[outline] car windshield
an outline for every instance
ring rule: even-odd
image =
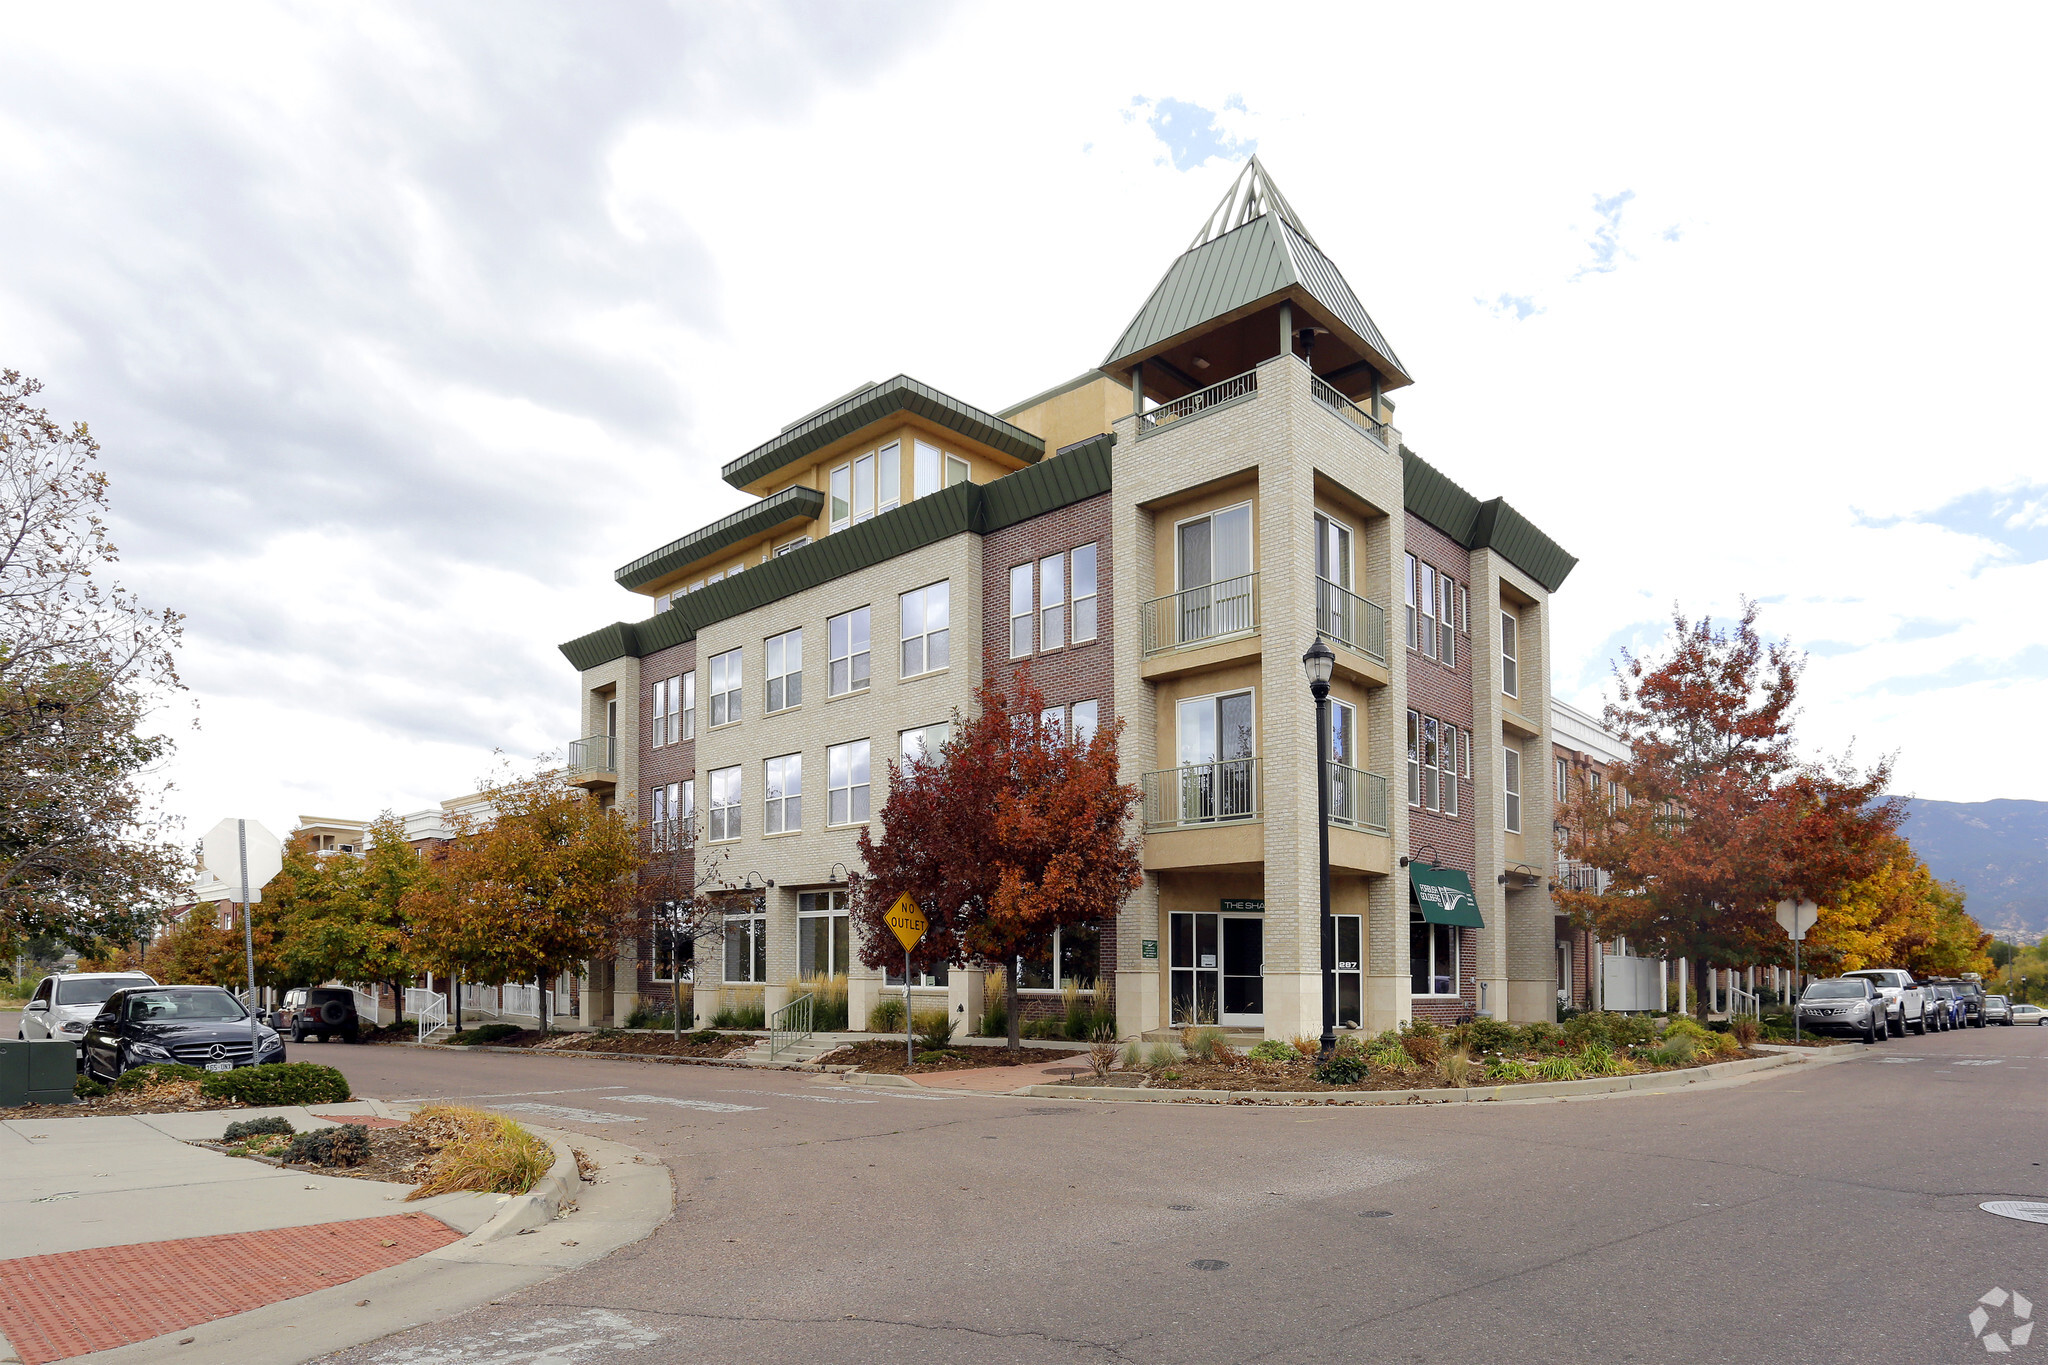
[[[104,1003],[115,991],[140,984],[149,984],[146,978],[134,976],[108,976],[104,977],[73,979],[61,979],[57,982],[55,1003],[61,1006],[73,1006]]]
[[[1990,1004],[2005,1005],[2007,1002],[2006,997],[1998,995],[1990,995],[1985,998],[1985,1003]]]
[[[1867,997],[1867,983],[1860,980],[1833,980],[1817,982],[1809,986],[1802,998],[1808,1000],[1835,999],[1861,999]]]
[[[1888,987],[1896,984],[1895,980],[1888,973],[1874,972],[1845,973],[1847,979],[1869,980],[1873,985],[1881,987]]]
[[[187,992],[135,992],[126,999],[126,1017],[130,1020],[165,1021],[232,1021],[246,1018],[246,1013],[239,1001],[225,991],[204,990]]]

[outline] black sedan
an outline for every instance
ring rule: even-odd
[[[255,1030],[256,1049],[252,1049],[250,1014],[238,1000],[224,989],[201,986],[150,986],[114,992],[88,1027],[83,1039],[83,1070],[96,1079],[109,1082],[134,1066],[174,1062],[220,1072],[257,1061],[275,1064],[286,1060],[285,1044],[276,1031],[258,1021]]]

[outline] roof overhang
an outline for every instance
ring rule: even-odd
[[[709,557],[731,551],[762,540],[771,539],[817,519],[823,512],[826,494],[816,489],[793,486],[641,557],[615,571],[615,580],[623,587],[636,590],[687,569]]]

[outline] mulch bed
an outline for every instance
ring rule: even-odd
[[[1084,1075],[1052,1083],[1073,1086],[1112,1086],[1227,1091],[1343,1092],[1399,1091],[1450,1088],[1437,1069],[1418,1067],[1409,1071],[1376,1070],[1358,1084],[1331,1085],[1314,1078],[1312,1062],[1306,1059],[1268,1062],[1242,1057],[1233,1062],[1204,1062],[1190,1058],[1160,1069],[1116,1070],[1105,1080]],[[1740,1050],[1699,1056],[1690,1064],[1660,1065],[1639,1062],[1634,1075],[1689,1069],[1769,1054]],[[1476,1063],[1470,1070],[1468,1088],[1480,1089],[1498,1086],[1541,1083],[1548,1078],[1536,1077],[1526,1081],[1487,1080]]]
[[[850,1065],[863,1072],[893,1074],[918,1074],[1057,1062],[1070,1062],[1087,1067],[1087,1054],[1063,1050],[1024,1048],[1016,1052],[998,1048],[969,1047],[938,1052],[920,1052],[915,1065],[906,1065],[905,1050],[901,1043],[875,1041],[851,1044],[818,1058],[819,1063],[829,1065]]]
[[[117,1091],[97,1099],[82,1099],[71,1105],[36,1104],[0,1109],[0,1120],[61,1118],[244,1109],[248,1107],[237,1101],[214,1099],[203,1095],[197,1081],[174,1081],[127,1091]]]
[[[494,1040],[488,1046],[524,1048],[555,1051],[704,1058],[722,1058],[752,1045],[757,1039],[749,1035],[709,1032],[705,1034],[686,1032],[679,1039],[669,1033],[604,1030],[593,1032],[554,1033],[545,1037],[536,1030],[523,1030],[518,1034]]]
[[[282,1168],[334,1176],[416,1185],[426,1178],[428,1165],[452,1135],[431,1125],[410,1123],[396,1126],[370,1128],[367,1134],[370,1150],[364,1162],[353,1166],[333,1166],[310,1163],[286,1163],[278,1159],[292,1139],[279,1136],[263,1136],[227,1143],[194,1139],[191,1144],[233,1156],[257,1159]]]

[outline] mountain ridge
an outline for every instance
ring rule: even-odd
[[[1966,896],[1966,909],[1987,932],[2031,942],[2048,933],[2048,801],[2005,799],[1976,802],[1950,802],[1908,798],[1906,818],[1900,831],[1937,878],[1960,885]]]

